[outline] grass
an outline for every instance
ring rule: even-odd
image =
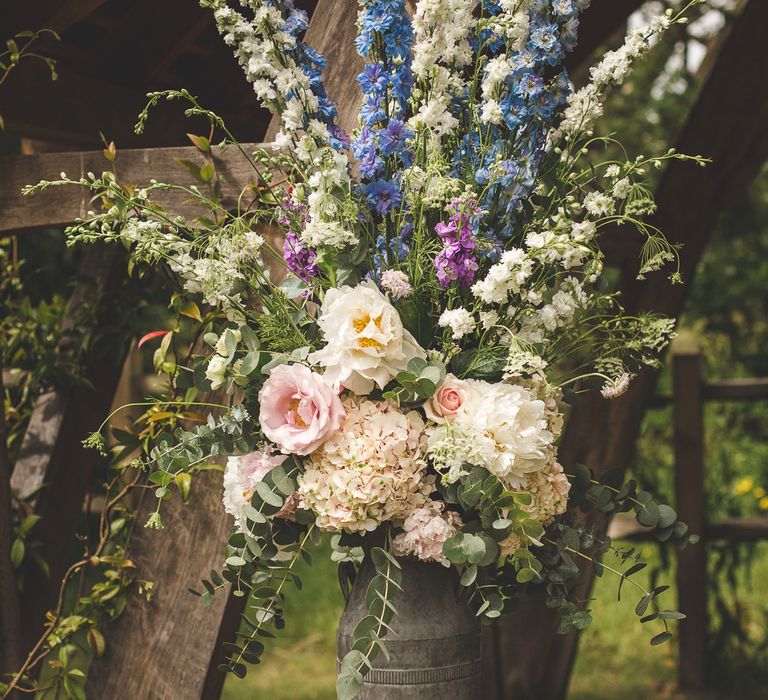
[[[757,666],[744,656],[725,665],[722,657],[718,659],[718,672],[707,694],[688,695],[675,692],[676,666],[676,647],[674,642],[651,648],[648,640],[659,630],[639,623],[633,609],[641,593],[625,584],[620,604],[616,600],[617,579],[607,572],[596,584],[592,606],[594,624],[583,634],[572,678],[569,700],[646,700],[650,698],[682,700],[768,700],[768,672],[764,654],[762,666]],[[317,552],[311,567],[302,562],[299,574],[304,585],[302,592],[292,589],[286,603],[286,627],[277,640],[270,640],[260,665],[252,669],[244,680],[228,678],[223,695],[224,700],[331,700],[335,697],[335,629],[343,604],[335,569],[325,550]],[[748,616],[744,620],[754,639],[765,640],[768,612],[761,588],[768,579],[768,547],[767,543],[760,546],[750,582],[742,573],[737,582],[741,610]],[[670,589],[661,599],[669,607],[675,607],[675,591]],[[658,560],[654,548],[647,548],[643,553],[651,565]],[[673,583],[673,573],[662,572],[660,582]],[[636,578],[648,586],[648,575],[642,571]]]

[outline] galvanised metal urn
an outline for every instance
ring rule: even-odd
[[[388,633],[384,641],[390,658],[379,652],[366,678],[358,700],[476,700],[481,694],[481,632],[477,620],[463,600],[459,597],[460,587],[456,570],[438,565],[401,558],[403,590],[397,594],[393,602],[398,612],[390,624],[395,634]],[[375,572],[371,559],[366,557],[351,591],[350,597],[341,618],[337,635],[337,653],[339,661],[349,651],[355,626],[366,615],[365,592]]]

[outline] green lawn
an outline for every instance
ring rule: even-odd
[[[651,698],[670,698],[692,700],[768,700],[768,669],[733,668],[726,678],[721,676],[713,686],[730,688],[727,692],[721,689],[702,696],[675,694],[675,644],[671,643],[658,647],[650,647],[648,642],[654,631],[639,624],[633,610],[638,597],[625,585],[621,603],[616,602],[616,579],[608,573],[597,583],[593,605],[594,624],[583,635],[571,685],[570,700],[647,700]],[[303,564],[300,573],[305,588],[299,592],[293,589],[287,603],[287,626],[279,638],[268,645],[261,664],[251,669],[245,680],[229,678],[222,697],[226,700],[329,700],[334,699],[335,627],[343,605],[336,576],[336,567],[324,553],[318,551],[312,567]],[[752,575],[752,585],[740,580],[739,590],[746,611],[752,611],[752,632],[765,638],[766,604],[762,596],[761,583],[768,581],[768,545],[763,545]],[[670,590],[663,601],[674,608],[674,591]],[[645,552],[650,562],[655,561],[655,551],[649,547]],[[663,582],[672,583],[672,575],[662,574]]]

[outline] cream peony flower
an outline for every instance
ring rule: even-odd
[[[325,367],[325,380],[335,386],[342,385],[356,394],[365,395],[372,391],[375,385],[382,389],[399,371],[405,370],[409,361],[415,357],[425,358],[426,354],[413,337],[403,326],[398,313],[373,282],[365,282],[355,287],[345,286],[328,290],[322,305],[318,322],[327,345],[323,348],[309,355],[309,362]]]
[[[555,436],[551,429],[546,403],[525,387],[507,383],[492,383],[470,379],[464,380],[465,394],[459,411],[444,424],[429,429],[429,453],[435,466],[450,484],[461,476],[464,463],[483,467],[496,476],[509,488],[517,488],[528,474],[543,470],[555,460]]]

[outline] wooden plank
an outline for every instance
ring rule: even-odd
[[[768,155],[768,91],[744,91],[743,85],[761,84],[768,69],[768,55],[764,50],[764,27],[768,25],[768,2],[751,0],[729,27],[727,37],[720,46],[720,53],[676,145],[681,152],[714,156],[716,166],[702,168],[679,163],[669,168],[657,192],[658,223],[672,240],[684,243],[682,254],[685,285],[670,287],[664,274],[651,275],[642,286],[634,280],[635,269],[624,269],[620,288],[628,311],[652,310],[678,318],[697,266],[722,206],[754,179]],[[567,696],[568,680],[578,641],[577,635],[557,636],[555,614],[533,599],[497,627],[501,647],[517,655],[505,671],[502,697],[557,699]],[[583,404],[573,410],[559,451],[562,464],[588,463],[599,475],[612,467],[624,467],[629,464],[645,412],[655,393],[657,374],[646,371],[634,380],[626,396],[609,402],[596,395],[587,397]],[[590,570],[585,569],[576,592],[582,599],[589,599],[593,578]],[[596,517],[593,522],[603,524],[602,518]]]
[[[163,512],[166,530],[144,531],[142,518],[155,507],[150,493],[138,511],[139,524],[131,545],[131,556],[143,576],[155,582],[152,602],[148,603],[137,596],[129,601],[125,613],[106,630],[107,652],[92,666],[88,680],[88,693],[96,698],[133,698],[145,700],[192,699],[201,697],[227,599],[223,594],[215,596],[210,607],[203,609],[198,598],[190,594],[186,588],[198,586],[200,577],[219,564],[231,523],[221,507],[221,480],[213,472],[196,477],[189,506],[178,506],[170,502]]]
[[[707,401],[751,401],[768,399],[768,378],[741,378],[706,382],[702,389],[702,398]]]
[[[75,180],[90,172],[100,173],[110,167],[101,150],[0,157],[0,234],[66,226],[94,207],[89,203],[90,195],[85,188],[72,186],[50,188],[32,198],[22,196],[21,191],[25,185],[34,184],[43,179],[57,179],[62,171]],[[119,150],[116,165],[120,181],[125,184],[148,184],[151,179],[168,179],[179,185],[188,186],[197,184],[189,172],[178,162],[183,159],[203,164],[204,159],[194,146],[168,148]],[[235,206],[243,188],[256,178],[253,167],[237,149],[232,147],[224,149],[214,147],[214,156],[221,181],[223,198],[225,206]],[[193,216],[201,212],[183,192],[159,193],[158,200],[181,216]],[[246,142],[242,147],[249,153],[263,145]]]
[[[11,478],[11,485],[14,492],[21,499],[32,499],[33,495],[45,484],[47,471],[53,447],[61,433],[61,426],[66,406],[66,399],[59,393],[52,390],[41,395],[37,400],[20,448],[16,467]]]
[[[132,539],[130,550],[144,576],[156,582],[156,598],[151,607],[137,602],[128,606],[125,612],[107,631],[108,653],[93,665],[88,681],[90,692],[99,697],[152,698],[216,699],[223,682],[222,674],[214,669],[218,658],[217,639],[230,639],[238,618],[231,605],[227,615],[226,595],[216,596],[211,607],[206,609],[186,590],[215,566],[219,568],[231,521],[221,506],[221,480],[210,472],[205,483],[196,477],[190,504],[183,507],[177,500],[169,502],[164,510],[167,529],[158,531],[137,528]],[[353,83],[354,47],[351,34],[347,33],[341,43],[341,32],[333,27],[357,8],[354,0],[320,0],[309,27],[327,40],[337,42],[346,49],[337,55],[335,69],[345,75]],[[137,516],[140,523],[145,520],[153,504],[146,498]],[[357,109],[341,104],[343,114],[353,115]],[[337,11],[342,4],[348,13],[342,18]],[[314,46],[327,54],[326,46],[321,43]],[[179,647],[188,650],[183,656],[175,652]],[[327,29],[317,28],[317,23],[329,25]]]
[[[707,528],[706,533],[708,539],[725,539],[733,541],[750,542],[768,540],[768,517],[755,517],[751,518],[731,518],[711,523]]]
[[[680,519],[688,524],[690,531],[704,537],[706,526],[706,507],[705,486],[702,385],[699,353],[679,354],[673,356],[674,436],[676,510]],[[707,562],[705,541],[696,546],[690,546],[677,553],[676,579],[678,594],[678,609],[688,617],[679,626],[679,653],[678,676],[681,689],[703,689],[706,679],[707,637]]]
[[[37,637],[46,610],[51,607],[59,581],[68,565],[72,538],[79,526],[84,498],[91,486],[91,476],[99,457],[94,451],[83,449],[81,441],[98,427],[109,409],[122,369],[124,356],[112,337],[106,344],[96,341],[83,358],[83,374],[91,386],[79,386],[68,392],[52,392],[42,395],[36,405],[15,464],[12,485],[23,496],[33,495],[36,514],[43,516],[34,533],[43,546],[42,552],[50,568],[50,579],[36,569],[29,570],[22,598],[22,607],[28,644]],[[87,250],[80,271],[83,280],[76,285],[69,303],[63,326],[71,328],[83,321],[78,312],[84,302],[98,300],[94,309],[97,326],[103,327],[111,321],[117,300],[124,292],[125,260],[118,250],[94,246]],[[130,343],[125,339],[126,351]]]
[[[728,518],[707,524],[704,530],[707,540],[719,539],[740,542],[754,542],[768,540],[768,517],[754,517],[750,518]],[[618,514],[612,518],[607,532],[611,538],[618,539],[656,543],[656,538],[649,529],[638,524],[634,517],[624,514]]]

